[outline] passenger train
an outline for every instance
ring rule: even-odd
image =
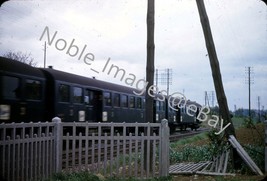
[[[76,75],[49,68],[36,68],[21,62],[2,57],[0,57],[0,123],[23,122],[51,121],[56,116],[61,118],[63,122],[82,122],[86,121],[91,122],[145,122],[145,95],[138,96],[132,92],[136,89],[91,78]],[[175,131],[177,128],[184,129],[188,128],[195,129],[199,128],[199,122],[195,116],[189,116],[185,113],[186,107],[175,111],[168,106],[168,100],[164,101],[159,101],[155,99],[153,109],[154,109],[153,122],[158,122],[165,118],[168,120],[169,126],[171,131]],[[200,105],[191,101],[187,101],[187,105],[195,104],[200,109]]]

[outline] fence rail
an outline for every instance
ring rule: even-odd
[[[167,120],[164,120],[160,123],[105,123],[71,122],[67,123],[63,122],[58,118],[54,118],[52,122],[40,123],[22,123],[0,124],[0,176],[6,180],[39,180],[43,178],[49,178],[54,172],[86,170],[92,173],[100,173],[105,176],[135,177],[144,178],[159,176],[167,176],[169,167],[169,130]]]

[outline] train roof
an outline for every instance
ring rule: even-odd
[[[198,107],[202,107],[203,106],[198,103],[194,101],[188,100],[187,101],[187,105],[194,105]]]
[[[133,91],[136,90],[136,89],[108,82],[82,76],[69,73],[57,70],[50,68],[41,68],[42,71],[46,74],[53,77],[53,79],[60,81],[67,82],[84,86],[92,87],[96,89],[109,90],[127,93],[129,94],[133,94]]]
[[[17,74],[30,76],[42,78],[42,79],[45,78],[43,74],[40,70],[25,63],[23,63],[19,61],[3,57],[0,57],[0,72],[6,73]]]

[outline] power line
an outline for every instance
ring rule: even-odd
[[[156,69],[156,86],[158,86],[158,84],[165,85],[167,86],[167,95],[169,95],[169,88],[172,83],[172,69],[166,68],[168,69]]]

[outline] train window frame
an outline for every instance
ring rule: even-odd
[[[85,89],[84,96],[84,102],[86,105],[93,106],[94,102],[95,94],[93,90],[89,89]]]
[[[0,78],[0,84],[2,88],[1,87],[1,92],[0,94],[2,98],[7,99],[13,100],[20,99],[22,97],[21,92],[21,79],[19,77],[7,75],[1,75]],[[5,81],[3,80],[7,78],[10,79],[10,78],[14,80],[15,78],[17,82],[16,83],[17,86],[8,86],[8,89],[9,90],[5,91],[6,89],[4,91],[3,87],[6,88],[7,86],[9,84],[6,84],[11,82],[11,80]],[[11,95],[10,93],[11,91],[12,93]],[[13,83],[12,85],[14,85]],[[9,96],[8,94],[9,93]]]
[[[137,97],[136,100],[136,104],[138,105],[136,105],[138,109],[142,109],[143,108],[142,99],[141,97]]]
[[[113,96],[113,106],[116,107],[120,107],[121,103],[120,105],[121,97],[119,93],[114,93]]]
[[[75,104],[83,104],[83,100],[84,102],[83,97],[83,88],[77,86],[73,86],[72,93],[72,97],[74,105]],[[79,95],[74,95],[77,94]],[[80,92],[77,92],[78,91]]]
[[[161,110],[160,107],[160,101],[156,100],[155,103],[156,101],[156,111],[160,111]]]
[[[161,107],[162,111],[165,111],[165,105],[166,107],[165,101],[160,101],[161,103]]]
[[[122,94],[121,97],[121,107],[124,108],[128,108],[128,102],[129,104],[128,96],[124,94]],[[124,100],[124,98],[125,98],[125,99]]]
[[[135,108],[136,107],[135,104],[136,100],[135,102],[135,97],[133,96],[129,96],[129,108]]]
[[[42,81],[39,80],[26,78],[25,81],[25,96],[26,100],[31,100],[38,101],[42,100],[42,92],[43,86]],[[32,94],[29,94],[30,93]]]
[[[111,92],[103,92],[103,100],[104,106],[111,106],[112,104],[111,96]]]
[[[63,83],[59,83],[58,88],[58,96],[59,94],[58,99],[58,101],[61,102],[69,103],[70,101],[70,85],[65,84]],[[62,96],[62,91],[66,91],[64,98]],[[64,89],[67,88],[66,90],[63,90],[64,87]]]

